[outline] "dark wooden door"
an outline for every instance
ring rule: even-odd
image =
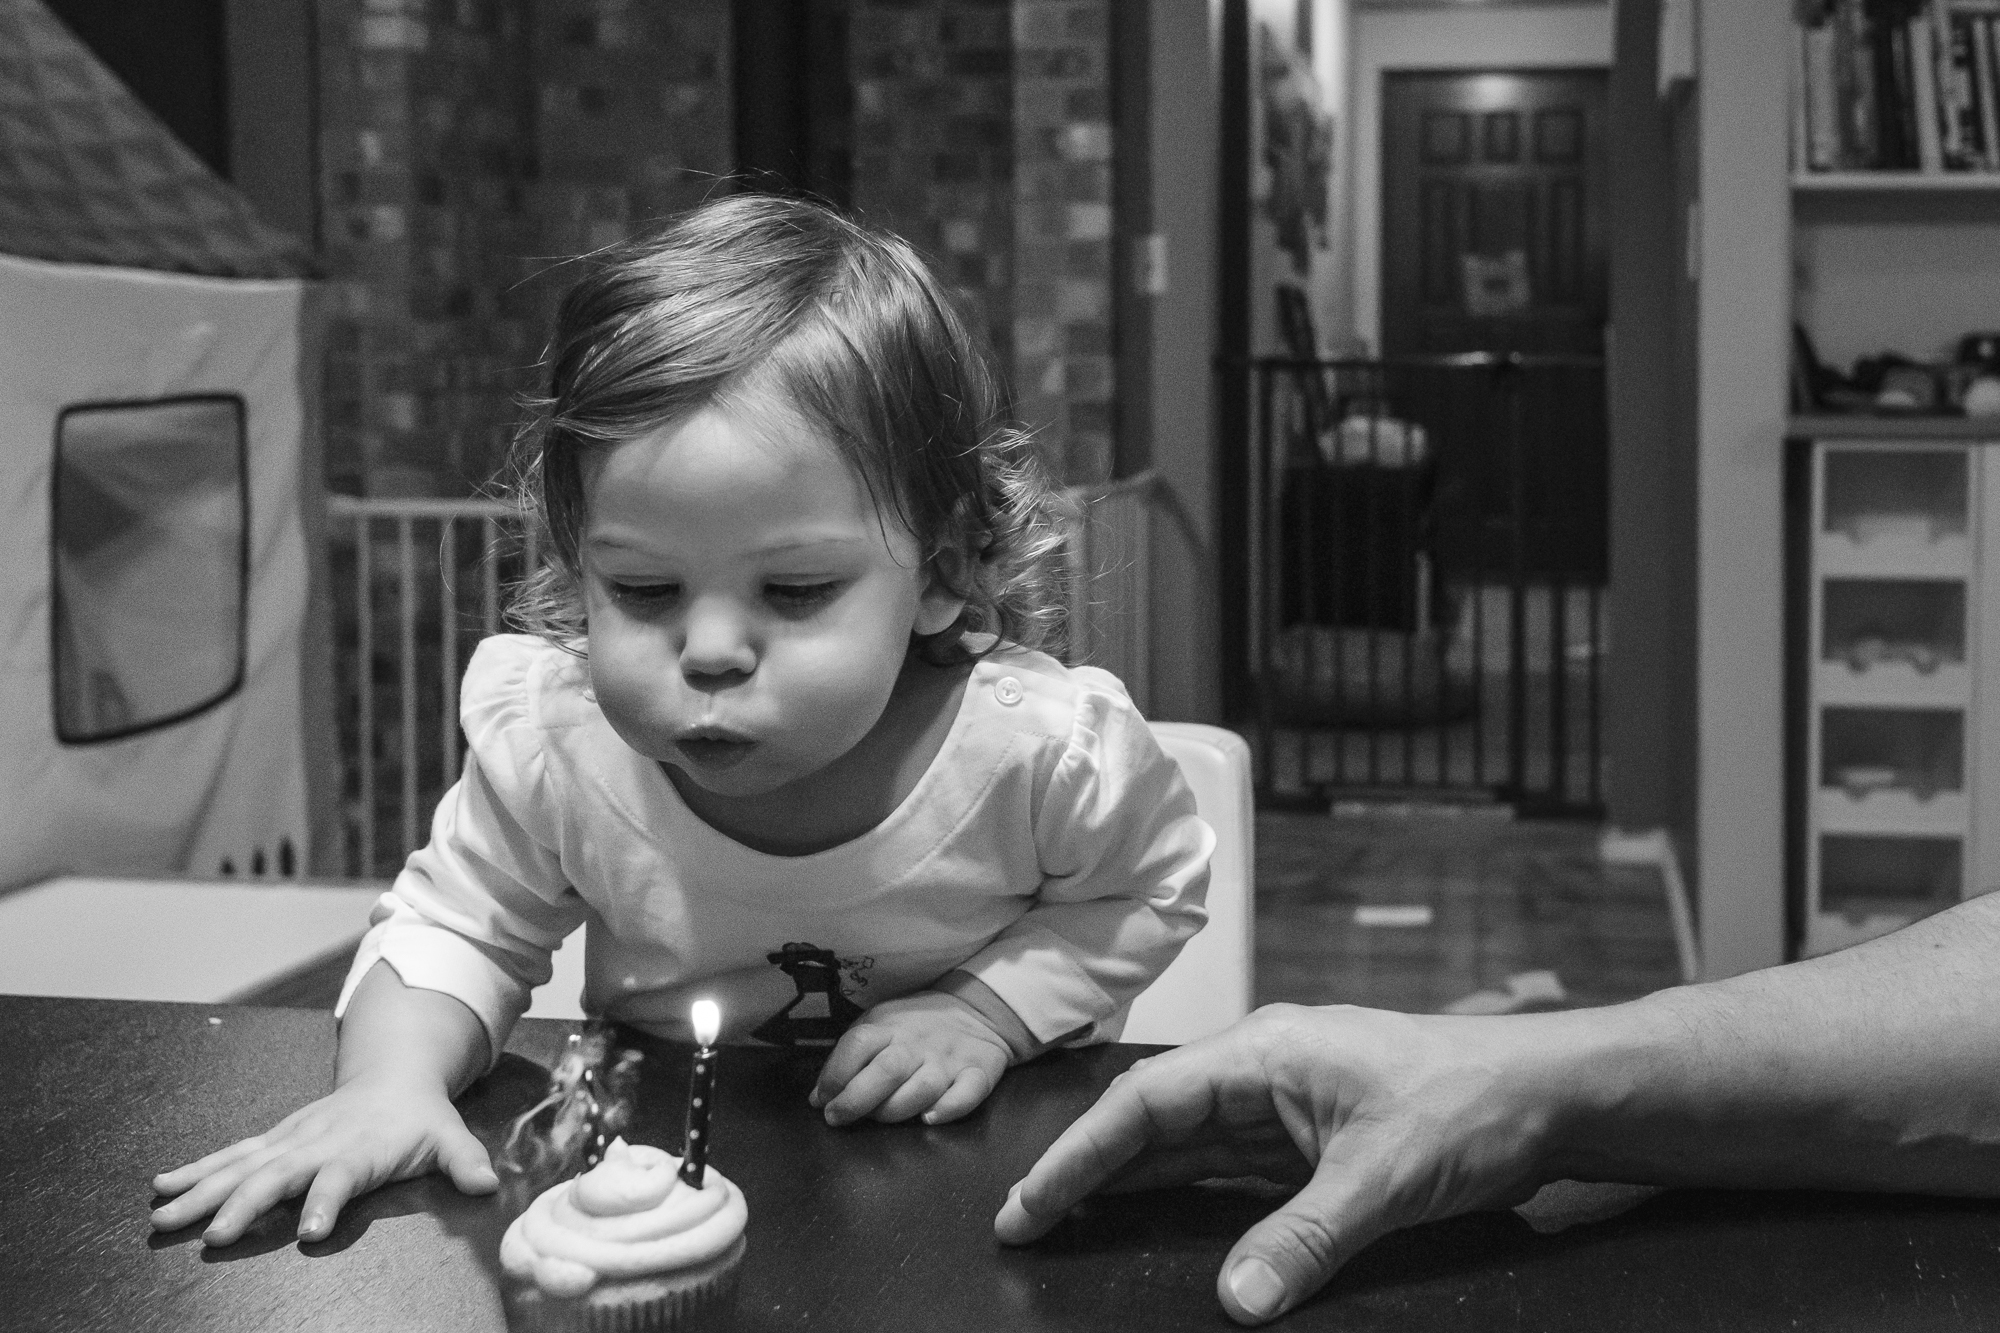
[[[1383,77],[1382,337],[1386,356],[1474,351],[1599,353],[1607,306],[1605,219],[1607,74],[1602,69],[1522,72],[1390,72]]]
[[[1394,72],[1384,75],[1382,337],[1387,358],[1492,351],[1601,359],[1608,300],[1605,193],[1607,72],[1601,69],[1520,72]],[[1601,583],[1606,575],[1607,435],[1602,361],[1504,371],[1483,388],[1461,379],[1446,396],[1406,395],[1393,409],[1426,425],[1439,447],[1435,515],[1440,573],[1455,581],[1508,577]]]

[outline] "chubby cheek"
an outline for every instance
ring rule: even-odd
[[[907,642],[895,645],[849,640],[844,643],[796,644],[772,652],[760,667],[760,685],[798,741],[812,736],[816,749],[852,747],[879,720],[888,703],[907,650]]]
[[[653,758],[664,758],[671,747],[671,737],[683,721],[675,715],[672,681],[665,673],[673,671],[673,665],[648,654],[634,652],[631,644],[621,642],[617,635],[592,635],[588,661],[593,695],[602,713],[622,739],[639,752]]]

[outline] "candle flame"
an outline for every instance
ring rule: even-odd
[[[712,1046],[719,1035],[722,1022],[719,1007],[713,1000],[703,999],[694,1002],[691,1008],[691,1024],[696,1042],[703,1047]]]

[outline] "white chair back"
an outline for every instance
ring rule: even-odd
[[[1156,722],[1151,727],[1163,750],[1178,763],[1194,794],[1199,815],[1213,827],[1216,839],[1207,899],[1209,922],[1186,946],[1169,968],[1134,1001],[1121,1038],[1130,1043],[1182,1044],[1215,1033],[1248,1014],[1252,1005],[1254,940],[1254,824],[1250,752],[1244,740],[1233,732],[1205,724]]]

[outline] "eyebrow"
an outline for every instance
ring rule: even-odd
[[[783,541],[751,550],[745,554],[766,557],[815,550],[821,548],[842,548],[867,544],[867,538],[857,535],[828,535],[791,541]],[[585,544],[591,549],[610,550],[643,554],[652,553],[643,542],[624,541],[613,535],[594,535],[588,537]]]

